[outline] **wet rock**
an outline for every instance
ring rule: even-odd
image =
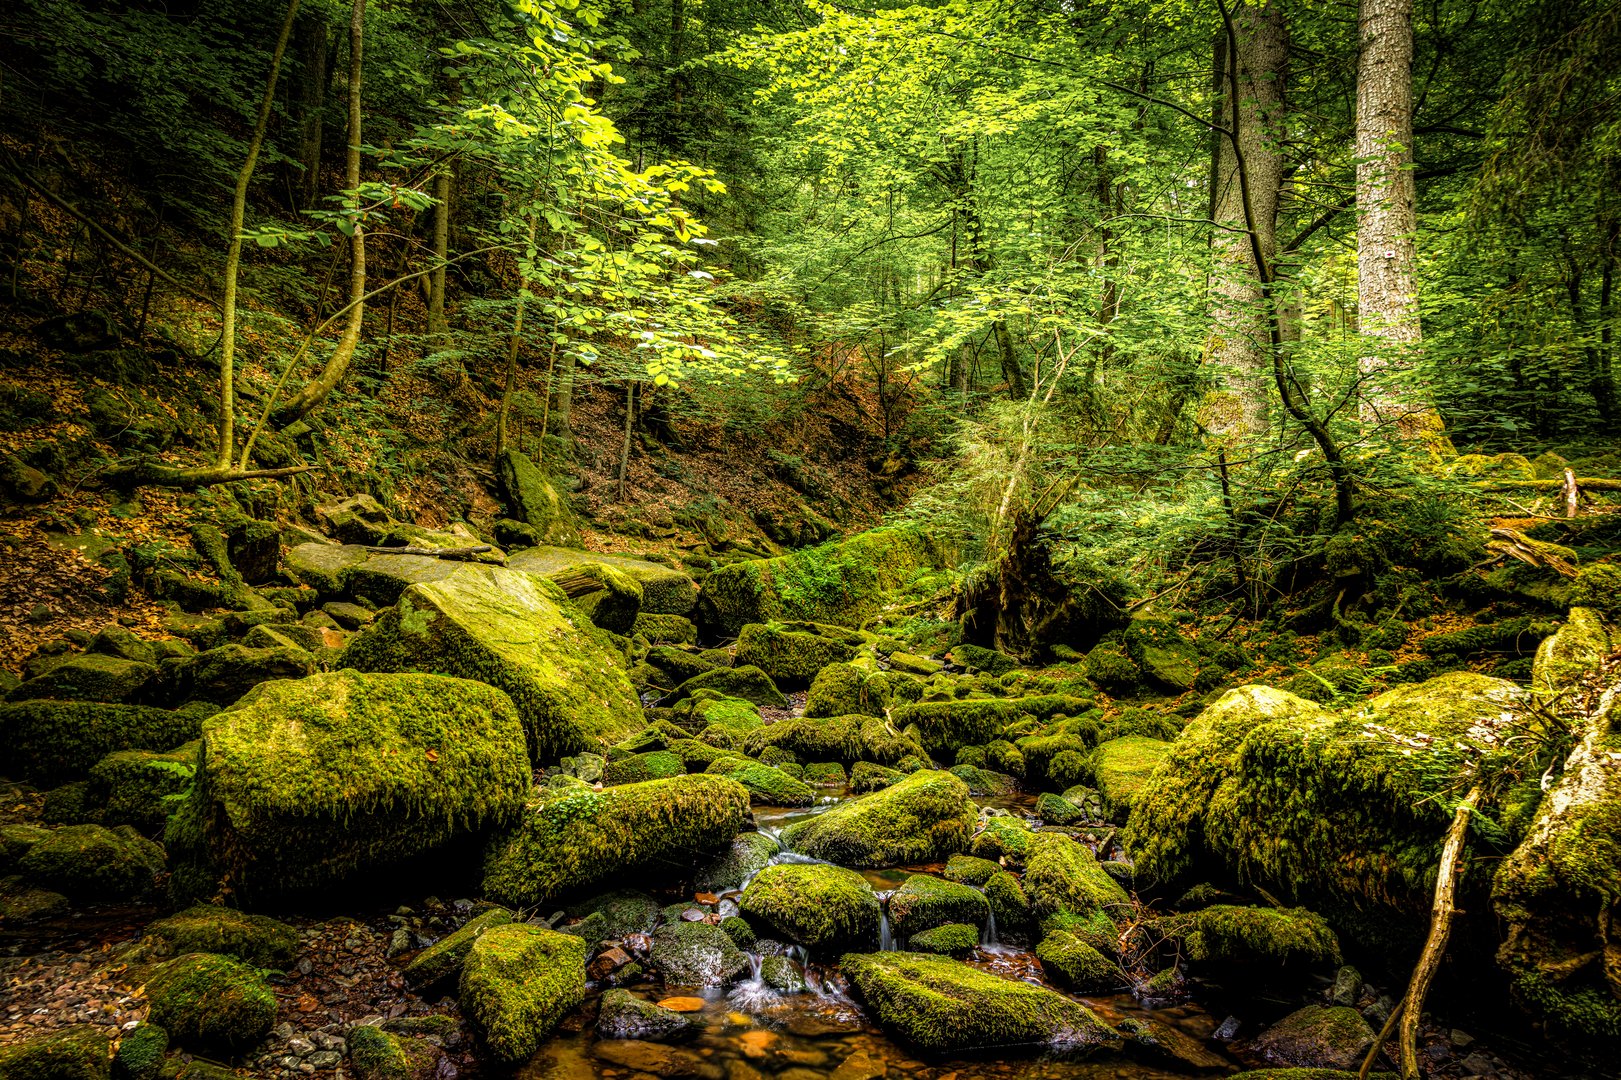
[[[1088,917],[1096,913],[1108,914],[1129,905],[1129,895],[1099,864],[1090,849],[1067,836],[1043,833],[1032,839],[1023,882],[1033,915],[1042,920],[1060,914]]]
[[[699,987],[722,986],[732,982],[749,968],[748,958],[719,926],[708,922],[683,922],[661,927],[654,933],[651,960],[661,973],[666,985]]]
[[[730,846],[724,853],[701,868],[694,877],[694,885],[700,889],[715,891],[737,888],[760,872],[780,850],[780,846],[774,838],[758,832],[744,832],[735,837]]]
[[[146,982],[146,995],[151,1008],[150,1018],[168,1031],[172,1038],[181,1044],[202,1049],[239,1051],[260,1042],[270,1031],[275,1019],[276,1001],[270,986],[255,969],[226,957],[194,952],[163,963]]]
[[[28,885],[21,876],[0,878],[0,914],[9,924],[24,924],[57,918],[67,913],[69,906],[68,898],[60,893]]]
[[[1374,1038],[1374,1032],[1358,1012],[1346,1007],[1313,1005],[1296,1011],[1265,1030],[1255,1040],[1254,1049],[1270,1061],[1286,1066],[1354,1070],[1358,1068]]]
[[[903,938],[949,923],[966,923],[977,927],[984,925],[991,911],[983,893],[973,887],[925,874],[914,874],[889,896],[887,908],[896,936]]]
[[[0,1075],[10,1080],[105,1080],[109,1077],[111,1056],[108,1037],[104,1030],[89,1026],[72,1026],[23,1041],[0,1046]]]
[[[508,1063],[528,1058],[569,1010],[578,1005],[584,997],[586,945],[580,939],[530,925],[511,923],[489,929],[476,940],[464,964],[460,985],[460,1007],[493,1058]]]
[[[881,906],[869,883],[858,873],[840,866],[825,864],[784,863],[766,867],[744,891],[740,907],[743,915],[761,933],[795,942],[812,949],[830,949],[873,944],[878,940]]]
[[[796,822],[784,831],[782,839],[787,848],[847,867],[881,867],[943,859],[966,848],[976,819],[966,784],[948,773],[922,769],[890,787],[847,802],[827,812]]]
[[[961,923],[949,923],[911,935],[908,940],[908,947],[911,951],[945,956],[964,957],[974,952],[980,941],[980,930],[978,926]]]
[[[1337,970],[1330,996],[1331,1005],[1354,1007],[1360,998],[1363,985],[1362,974],[1352,965],[1344,965]]]
[[[596,1031],[599,1037],[606,1039],[659,1041],[680,1039],[701,1030],[701,1024],[680,1013],[659,1006],[622,989],[607,991],[601,999]]]
[[[402,971],[406,979],[413,987],[425,990],[456,976],[478,937],[491,928],[513,922],[511,911],[497,907],[478,915],[459,928],[421,951]]]
[[[1114,962],[1086,942],[1066,931],[1058,930],[1045,936],[1035,951],[1044,972],[1056,982],[1082,994],[1112,991],[1126,982],[1121,972]]]
[[[596,1043],[592,1048],[593,1055],[599,1059],[638,1072],[672,1080],[723,1080],[726,1074],[721,1067],[690,1050],[639,1040],[608,1040]]]
[[[398,1033],[374,1026],[358,1025],[349,1029],[349,1058],[357,1080],[434,1080],[442,1075],[440,1065],[448,1065],[441,1050],[417,1039],[400,1038]],[[333,1051],[327,1051],[304,1059],[313,1065]]]
[[[1263,964],[1271,968],[1288,964],[1321,964],[1337,962],[1341,956],[1337,937],[1322,917],[1304,908],[1285,909],[1263,908],[1234,905],[1214,905],[1201,910],[1164,917],[1155,925],[1167,939],[1180,942],[1191,960],[1213,963]],[[1342,968],[1351,1001],[1340,1003],[1340,979],[1336,979],[1335,1004],[1353,1004],[1362,982],[1354,968]]]

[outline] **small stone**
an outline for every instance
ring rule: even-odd
[[[412,944],[412,936],[409,930],[403,927],[399,927],[394,930],[391,936],[389,944],[385,952],[386,958],[392,958],[410,949]]]
[[[632,957],[621,948],[616,946],[605,950],[591,961],[587,968],[588,978],[597,981],[605,979],[631,962]]]
[[[317,1048],[311,1039],[301,1036],[297,1036],[288,1040],[287,1049],[291,1054],[301,1057],[314,1052]]]
[[[1362,992],[1363,979],[1359,971],[1351,965],[1344,965],[1338,969],[1331,995],[1331,1003],[1338,1006],[1355,1006]]]
[[[304,1063],[318,1069],[331,1068],[341,1063],[343,1055],[335,1051],[323,1050],[310,1055]]]
[[[297,971],[302,975],[308,976],[313,972],[314,966],[312,961],[307,957],[299,960],[297,964]]]
[[[660,1000],[657,1004],[661,1007],[672,1011],[685,1013],[701,1011],[705,1004],[704,999],[696,997],[673,996]]]
[[[1449,1031],[1449,1040],[1454,1047],[1461,1050],[1467,1048],[1476,1041],[1474,1037],[1459,1029],[1454,1028]]]
[[[681,920],[688,922],[696,922],[705,921],[708,914],[696,908],[687,908],[681,912]]]
[[[1212,1034],[1213,1039],[1226,1041],[1235,1038],[1242,1024],[1236,1016],[1228,1016]]]

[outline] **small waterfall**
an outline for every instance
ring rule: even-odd
[[[881,906],[881,913],[879,933],[879,951],[894,951],[897,947],[895,942],[889,917],[887,911],[887,906]]]
[[[986,922],[981,932],[980,939],[980,945],[987,948],[1000,946],[995,916],[993,908],[988,905]]]
[[[780,997],[777,991],[766,984],[762,976],[763,956],[757,952],[751,951],[746,954],[749,962],[750,974],[748,979],[739,983],[728,995],[728,1003],[744,1012],[760,1011],[775,1005]]]

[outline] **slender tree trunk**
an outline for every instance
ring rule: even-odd
[[[623,440],[618,473],[618,497],[621,502],[626,501],[628,490],[628,467],[636,410],[637,383],[631,380],[626,386],[625,418]]]
[[[499,455],[509,445],[508,428],[511,400],[514,393],[517,371],[517,363],[521,345],[527,295],[528,279],[520,270],[519,286],[515,300],[515,311],[509,342],[502,396],[499,408],[497,424],[496,451]],[[531,213],[528,220],[526,257],[533,258],[538,228],[538,219],[536,213]]]
[[[298,168],[291,185],[293,209],[307,209],[315,206],[319,193],[319,184],[324,132],[324,106],[328,81],[327,67],[328,53],[328,26],[325,14],[319,12],[307,17],[308,28],[301,36],[301,77],[299,85],[299,143]]]
[[[233,458],[235,445],[235,410],[234,371],[236,336],[237,292],[247,194],[265,138],[272,109],[281,65],[301,0],[290,0],[271,58],[270,69],[244,163],[236,179],[228,227],[228,240],[223,282],[220,375],[221,414],[219,424],[216,463],[219,468],[229,468]]]
[[[550,418],[549,425],[544,433],[555,435],[567,442],[571,439],[572,402],[576,362],[574,352],[564,352],[559,365],[549,405]]]
[[[449,243],[450,205],[452,190],[452,178],[448,165],[435,178],[435,203],[433,249],[436,266],[430,278],[430,291],[428,304],[427,329],[430,334],[442,334],[448,329],[445,317],[446,264]]]
[[[1222,441],[1265,435],[1270,423],[1270,352],[1267,301],[1247,227],[1238,167],[1240,154],[1247,172],[1250,207],[1262,259],[1271,264],[1276,257],[1276,225],[1282,186],[1283,164],[1280,148],[1289,39],[1281,0],[1237,5],[1232,14],[1237,49],[1217,48],[1224,84],[1230,85],[1236,75],[1238,101],[1225,91],[1216,106],[1224,124],[1236,123],[1236,141],[1218,138],[1213,173],[1216,185],[1212,195],[1216,268],[1211,286],[1213,331],[1209,354],[1220,372],[1225,387],[1213,395],[1204,410],[1206,427]]]
[[[1356,195],[1358,211],[1358,293],[1360,330],[1374,348],[1358,362],[1361,385],[1360,418],[1366,427],[1392,424],[1401,439],[1444,438],[1438,414],[1402,383],[1402,374],[1416,361],[1422,338],[1416,284],[1416,192],[1412,166],[1413,116],[1413,0],[1361,0],[1359,12],[1359,53],[1356,120]]]
[[[364,320],[366,287],[365,225],[357,218],[353,222],[348,298],[348,317],[337,345],[318,376],[307,383],[275,413],[278,422],[286,424],[300,419],[319,405],[343,381],[358,345]],[[352,191],[360,186],[362,130],[362,57],[366,0],[352,0],[349,30],[350,50],[348,80],[348,122],[345,181],[346,189]]]

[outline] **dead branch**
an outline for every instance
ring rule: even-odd
[[[477,545],[459,548],[403,547],[367,546],[363,550],[374,553],[396,555],[414,555],[435,557],[444,559],[461,560],[480,554],[491,552],[495,549],[490,545]]]

